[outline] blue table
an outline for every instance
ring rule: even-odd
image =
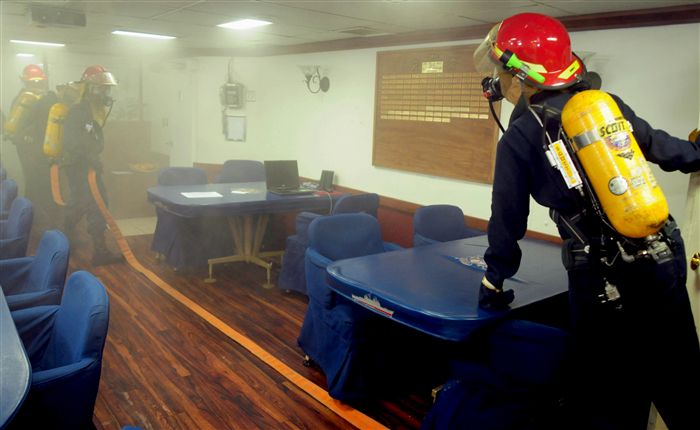
[[[0,429],[5,428],[21,405],[28,393],[31,377],[31,369],[29,361],[12,319],[4,294],[0,288]]]
[[[483,255],[488,245],[487,236],[480,236],[471,238],[338,261],[329,265],[327,270],[330,287],[339,294],[381,315],[433,336],[454,341],[465,341],[477,328],[504,316],[503,312],[484,311],[478,307],[478,288],[484,274]],[[546,242],[523,239],[520,243],[523,254],[521,266],[515,277],[506,281],[503,288],[515,290],[515,301],[510,305],[513,310],[564,293],[568,285],[566,273],[561,262],[560,246]],[[462,256],[465,263],[457,261]]]
[[[232,262],[245,262],[255,264],[267,269],[267,282],[263,287],[271,289],[270,272],[273,263],[264,260],[264,258],[283,255],[283,251],[259,252],[269,218],[269,214],[301,210],[330,210],[332,204],[337,195],[321,191],[305,195],[282,196],[266,192],[266,182],[252,182],[175,186],[158,186],[147,189],[148,200],[160,207],[177,215],[187,217],[224,216],[228,217],[236,252],[231,256],[209,259],[209,276],[204,282],[214,282],[213,273],[213,265]],[[217,193],[215,197],[187,197],[186,193]]]

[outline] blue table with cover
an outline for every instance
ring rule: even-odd
[[[483,255],[488,245],[487,235],[338,261],[329,265],[327,270],[330,287],[339,294],[378,314],[438,338],[454,341],[465,341],[477,328],[504,318],[508,312],[494,312],[481,309],[478,305],[478,295],[480,282],[484,275],[485,265]],[[562,265],[560,246],[549,242],[524,239],[519,242],[524,255],[517,275],[504,283],[504,289],[515,289],[515,299],[510,308],[517,309],[565,293],[568,285],[566,273]]]

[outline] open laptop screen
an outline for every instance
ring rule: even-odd
[[[264,162],[266,174],[267,190],[283,189],[295,189],[299,188],[299,180],[297,160],[269,160]]]

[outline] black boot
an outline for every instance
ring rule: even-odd
[[[98,238],[100,239],[95,239],[93,243],[94,244],[93,248],[92,265],[95,266],[107,265],[109,264],[120,263],[124,261],[123,256],[119,254],[113,254],[107,247],[103,237]]]

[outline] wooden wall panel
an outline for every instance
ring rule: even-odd
[[[482,95],[480,82],[484,75],[474,69],[472,55],[478,45],[462,45],[457,46],[378,52],[375,98],[373,164],[377,166],[485,183],[492,183],[498,129],[489,110],[488,103]],[[500,113],[500,103],[496,103],[496,111]]]

